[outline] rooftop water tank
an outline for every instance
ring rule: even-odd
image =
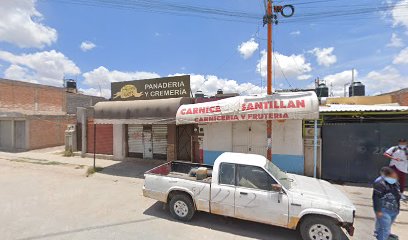
[[[365,85],[364,85],[360,82],[353,82],[349,87],[349,97],[356,96],[365,96]]]
[[[321,98],[322,97],[328,97],[329,95],[329,88],[325,85],[327,84],[321,83],[320,83],[316,89],[316,91],[317,97]]]

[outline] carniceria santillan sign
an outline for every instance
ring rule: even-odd
[[[115,101],[140,100],[161,99],[167,98],[190,97],[191,90],[190,85],[190,76],[185,74],[184,76],[180,76],[159,78],[142,80],[137,80],[121,82],[115,82],[111,83],[112,100]]]

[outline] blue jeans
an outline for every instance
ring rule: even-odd
[[[391,211],[383,208],[382,212],[383,214],[381,218],[376,218],[376,224],[375,229],[376,239],[379,240],[388,240],[389,236],[391,233],[391,227],[399,213],[398,211]]]

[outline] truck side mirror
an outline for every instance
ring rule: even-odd
[[[272,191],[273,191],[281,193],[283,192],[282,187],[280,184],[271,184],[271,187]]]

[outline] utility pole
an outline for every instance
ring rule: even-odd
[[[272,95],[272,56],[273,52],[272,43],[273,45],[272,38],[272,24],[278,24],[277,13],[279,13],[285,18],[293,16],[294,12],[294,8],[293,5],[273,6],[273,0],[263,0],[267,1],[266,10],[266,14],[263,20],[264,25],[268,24],[267,25],[268,32],[267,41],[267,95],[270,96]],[[267,159],[272,161],[272,120],[267,120]],[[285,9],[290,9],[289,12],[286,12]]]
[[[268,30],[267,47],[267,93],[268,95],[272,95],[272,43],[272,23],[273,19],[272,12],[272,1],[274,0],[268,0],[267,11],[267,19],[268,17],[267,26]],[[267,159],[271,161],[272,161],[272,120],[267,120]]]

